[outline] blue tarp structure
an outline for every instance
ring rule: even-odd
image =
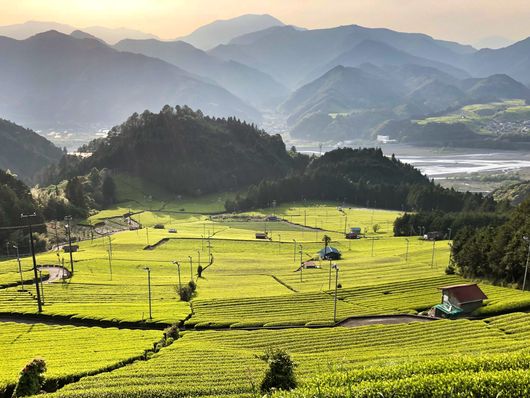
[[[328,246],[319,251],[319,257],[323,259],[327,259],[336,260],[340,259],[341,255],[341,253],[338,249]]]

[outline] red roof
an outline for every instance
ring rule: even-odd
[[[448,291],[455,297],[458,302],[463,304],[473,302],[480,301],[488,298],[479,287],[476,283],[472,284],[465,284],[448,286],[439,288],[443,291]]]

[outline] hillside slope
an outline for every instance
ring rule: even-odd
[[[38,172],[49,165],[58,161],[63,154],[61,150],[46,139],[33,131],[20,126],[6,120],[0,119],[0,169],[9,170],[27,183],[32,183],[36,181],[35,177]]]
[[[221,60],[183,41],[166,42],[155,40],[123,40],[114,46],[117,50],[141,54],[163,60],[189,72],[197,74],[218,84],[237,96],[257,106],[273,103],[287,96],[288,92],[286,88],[268,75],[260,71],[237,62]]]
[[[146,109],[159,109],[165,104],[187,104],[216,116],[235,116],[255,120],[260,118],[258,112],[238,98],[224,89],[163,61],[136,54],[119,52],[96,40],[88,39],[79,39],[53,31],[49,31],[21,41],[0,37],[0,87],[0,114],[7,118],[18,121],[27,126],[42,129],[101,127],[108,127],[123,120],[134,111],[140,112]]]
[[[173,193],[198,195],[204,193],[226,191],[258,182],[265,178],[284,176],[291,167],[291,160],[279,135],[271,136],[253,126],[232,118],[218,119],[203,116],[201,112],[195,112],[188,108],[165,106],[159,114],[147,112],[132,115],[126,122],[112,129],[107,138],[96,141],[93,145],[94,150],[92,156],[83,160],[75,166],[74,175],[84,175],[94,167],[101,169],[106,168],[126,173],[146,179]]]

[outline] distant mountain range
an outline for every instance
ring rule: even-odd
[[[287,88],[265,73],[238,62],[221,60],[183,41],[165,42],[152,39],[150,40],[122,40],[113,47],[120,51],[127,51],[161,59],[183,69],[197,74],[206,79],[210,79],[246,101],[256,106],[265,107],[276,104],[289,93]]]
[[[338,66],[316,80],[298,89],[281,105],[280,109],[288,118],[294,137],[317,140],[319,136],[333,136],[339,139],[369,137],[372,129],[385,120],[411,118],[437,113],[449,109],[457,108],[466,104],[490,102],[508,99],[522,99],[530,101],[530,89],[506,75],[495,75],[485,78],[458,79],[435,68],[413,65],[379,67],[371,64],[364,64],[357,68]]]
[[[29,21],[24,23],[5,26],[0,26],[0,36],[4,36],[20,40],[26,39],[37,34],[52,30],[54,30],[65,34],[69,34],[76,30],[80,30],[97,37],[102,40],[108,43],[113,44],[126,38],[135,39],[158,39],[158,36],[132,29],[124,28],[110,28],[99,26],[94,26],[79,28],[70,25],[53,22],[37,21]]]
[[[204,50],[208,50],[218,45],[229,43],[232,39],[252,32],[256,32],[276,26],[284,26],[285,24],[273,16],[267,14],[261,15],[251,14],[248,14],[225,20],[218,20],[200,27],[187,36],[177,38],[176,40],[184,41],[196,47]]]
[[[249,120],[259,120],[259,112],[223,88],[159,59],[118,51],[94,39],[79,39],[54,31],[49,31],[21,41],[0,36],[0,88],[0,115],[33,128],[82,128],[88,126],[111,126],[124,119],[133,112],[141,112],[146,109],[157,109],[168,103],[194,106],[211,115],[224,116],[232,115]]]
[[[212,22],[177,40],[163,41],[150,34],[130,30],[93,27],[79,30],[72,26],[43,22],[36,22],[0,27],[0,34],[17,38],[0,37],[0,116],[36,129],[83,129],[108,128],[132,113],[158,109],[165,104],[188,105],[215,116],[233,116],[258,123],[265,119],[277,131],[281,131],[285,119],[290,136],[322,141],[371,137],[375,127],[383,122],[439,115],[467,104],[515,99],[529,101],[530,69],[530,38],[499,49],[476,49],[468,45],[433,38],[425,34],[400,32],[379,28],[375,29],[354,25],[309,30],[286,25],[271,15],[248,15]],[[50,28],[54,30],[27,37]]]

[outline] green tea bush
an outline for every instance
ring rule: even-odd
[[[44,378],[43,374],[46,370],[46,362],[40,358],[35,358],[21,370],[19,379],[12,396],[13,398],[34,395],[40,392],[41,389],[44,382]]]

